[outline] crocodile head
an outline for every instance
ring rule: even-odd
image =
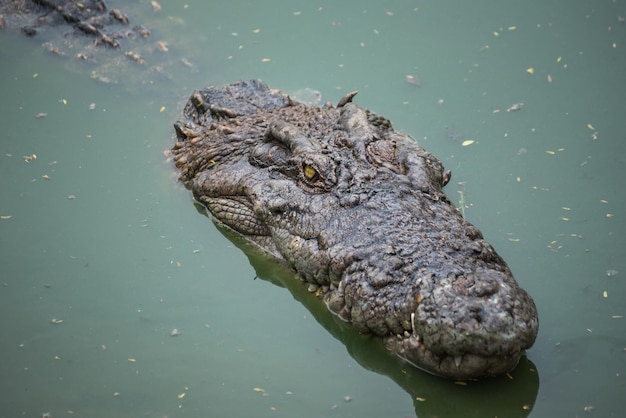
[[[483,238],[481,232],[463,218],[441,189],[450,178],[438,159],[419,146],[410,136],[395,131],[388,120],[351,103],[355,93],[347,95],[337,106],[312,107],[297,103],[259,82],[249,81],[195,92],[184,110],[185,120],[176,124],[177,140],[172,153],[181,178],[192,190],[196,200],[205,205],[217,221],[229,227],[294,268],[305,283],[325,301],[330,310],[352,324],[358,331],[377,335],[391,352],[433,374],[461,380],[504,373],[516,366],[524,350],[533,345],[538,329],[538,316],[533,300],[517,283],[506,263]]]

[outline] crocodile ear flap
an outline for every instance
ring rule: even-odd
[[[273,167],[285,169],[293,157],[303,152],[314,148],[312,141],[308,139],[295,127],[281,120],[271,122],[266,132],[262,142],[255,146],[250,155],[250,163],[258,167]]]
[[[308,138],[294,126],[284,121],[280,120],[271,122],[261,143],[255,146],[250,155],[250,164],[259,167],[273,167],[283,171],[290,165],[292,165],[292,159],[300,154],[316,149],[315,144],[312,140]],[[305,177],[312,178],[311,167],[305,175]],[[291,167],[293,171],[298,171],[300,168]]]
[[[282,143],[272,142],[263,142],[255,146],[252,150],[249,157],[249,162],[254,166],[265,168],[270,167],[283,167],[288,164],[288,162],[291,157],[291,152]]]
[[[266,135],[266,140],[270,139],[281,143],[285,146],[289,148],[293,156],[297,156],[303,153],[310,152],[321,152],[322,148],[321,143],[308,137],[299,129],[295,126],[288,123],[282,120],[275,120],[270,123]]]

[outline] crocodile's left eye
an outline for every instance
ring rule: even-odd
[[[315,180],[318,175],[318,174],[317,170],[310,165],[306,164],[304,164],[303,171],[304,175],[308,181],[309,179],[310,181]]]

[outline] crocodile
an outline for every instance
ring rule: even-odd
[[[37,35],[39,31],[47,31],[50,27],[63,26],[68,26],[72,29],[71,33],[80,34],[92,38],[94,44],[116,49],[120,48],[119,38],[129,36],[120,31],[118,25],[129,26],[129,17],[119,9],[113,9],[109,10],[102,0],[88,0],[81,2],[62,0],[0,0],[0,28],[11,26],[19,27],[20,31],[30,37]],[[147,29],[138,26],[129,30],[148,35]],[[105,27],[117,27],[112,31],[105,30]]]
[[[181,75],[196,71],[193,62],[185,57],[192,49],[180,30],[181,20],[172,17],[167,19],[160,12],[162,7],[156,2],[114,2],[122,8],[110,7],[102,0],[86,0],[78,2],[74,0],[0,0],[0,30],[10,33],[20,33],[32,39],[33,44],[40,43],[44,51],[59,58],[67,70],[81,75],[88,74],[90,78],[105,84],[123,85],[126,91],[133,91],[142,86],[150,87],[158,83],[163,91],[163,85]],[[162,33],[170,33],[168,39],[159,39]],[[136,16],[141,16],[141,23],[136,21]]]
[[[244,80],[224,86],[212,86],[194,91],[184,106],[181,119],[174,123],[175,141],[170,154],[181,181],[192,191],[194,199],[208,210],[216,223],[232,230],[293,269],[309,290],[323,300],[330,311],[351,324],[359,332],[376,336],[390,352],[429,373],[452,379],[471,379],[504,374],[515,367],[526,350],[532,346],[538,333],[538,313],[532,297],[518,285],[509,267],[473,224],[466,220],[442,190],[451,177],[440,161],[408,135],[394,130],[389,120],[352,102],[357,92],[346,94],[335,107],[329,103],[319,106],[305,105],[257,80]]]

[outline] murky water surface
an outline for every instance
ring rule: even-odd
[[[160,12],[149,2],[110,2],[128,11],[130,19],[151,29],[151,39],[133,44],[145,57],[146,64],[121,59],[111,52],[96,53],[98,63],[78,62],[72,49],[63,57],[49,52],[42,39],[0,31],[0,259],[2,266],[0,284],[0,417],[37,416],[159,417],[194,416],[318,417],[621,416],[626,406],[626,238],[624,178],[626,162],[625,110],[626,106],[626,1],[530,1],[248,2],[160,1]],[[454,172],[446,191],[509,263],[519,282],[533,295],[540,313],[541,329],[536,344],[510,376],[462,385],[429,376],[386,354],[380,346],[341,323],[301,287],[291,272],[262,257],[248,257],[197,209],[162,153],[174,142],[172,125],[192,89],[244,78],[259,78],[290,93],[310,87],[334,103],[347,91],[360,90],[357,102],[391,119],[396,129],[409,132]],[[506,111],[517,102],[525,104],[517,111]]]

